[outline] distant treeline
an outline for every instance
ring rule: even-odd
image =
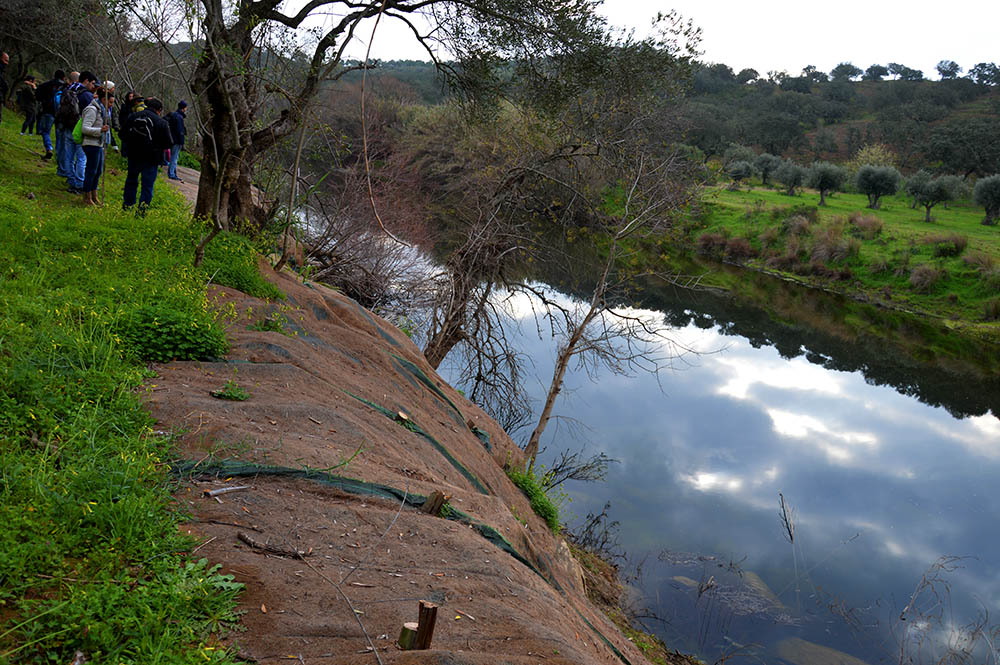
[[[687,143],[699,149],[706,159],[721,156],[732,143],[754,146],[760,151],[801,160],[821,159],[840,162],[849,159],[865,144],[881,143],[893,149],[904,173],[922,169],[965,176],[984,176],[1000,172],[1000,67],[993,63],[977,63],[966,71],[956,62],[944,59],[936,67],[940,80],[927,80],[921,71],[896,63],[872,65],[865,69],[843,62],[827,74],[809,65],[796,77],[780,71],[762,75],[750,68],[736,72],[726,64],[697,64],[686,97]],[[367,74],[372,91],[411,102],[437,105],[448,96],[448,89],[432,63],[420,61],[384,61]],[[343,78],[352,83],[360,82],[362,72],[351,72]]]

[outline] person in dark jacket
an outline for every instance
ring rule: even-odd
[[[170,158],[168,164],[168,178],[175,180],[182,181],[177,175],[177,166],[180,153],[184,145],[186,135],[185,120],[186,115],[185,112],[187,105],[186,101],[180,99],[176,110],[167,115],[167,120],[174,142],[170,151]]]
[[[119,139],[121,144],[121,155],[127,157],[127,138],[124,131],[130,117],[135,113],[145,108],[145,101],[136,91],[129,91],[124,97],[118,114],[120,125]]]
[[[26,133],[30,135],[34,132],[35,128],[37,114],[36,83],[34,75],[27,75],[21,88],[18,93],[17,101],[20,108],[25,117],[20,133],[22,136]]]
[[[174,143],[168,124],[161,116],[163,108],[161,100],[155,98],[145,100],[145,109],[135,112],[122,122],[124,143],[127,149],[128,169],[123,191],[123,209],[130,210],[136,203],[136,193],[141,177],[141,189],[138,202],[137,213],[143,216],[152,199],[154,185],[163,152]]]
[[[36,132],[41,135],[45,154],[44,159],[51,159],[53,155],[52,130],[55,120],[55,95],[66,83],[66,73],[59,68],[54,74],[52,79],[40,85],[36,91],[36,97],[40,107],[40,113],[37,123]]]

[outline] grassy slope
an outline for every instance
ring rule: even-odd
[[[818,195],[810,190],[793,198],[772,190],[757,187],[749,191],[712,190],[707,196],[708,213],[692,234],[694,239],[705,233],[720,233],[731,238],[747,238],[756,256],[739,259],[750,266],[770,268],[813,284],[856,295],[901,308],[976,324],[987,331],[996,327],[986,322],[986,307],[998,295],[1000,272],[968,263],[965,259],[981,253],[985,264],[1000,264],[1000,230],[980,225],[982,210],[963,205],[937,206],[932,210],[933,223],[924,223],[924,209],[911,210],[904,197],[888,197],[877,211],[866,210],[867,199],[862,195],[842,193],[828,199],[826,208],[818,208],[818,222],[810,224],[807,232],[794,239],[785,222],[793,206],[817,207]],[[846,259],[824,259],[821,264],[835,271],[850,270],[838,278],[818,275],[807,267],[815,262],[813,252],[822,237],[854,243]],[[968,240],[966,249],[958,256],[934,256],[935,246],[924,242],[931,236],[948,236],[954,233]],[[882,231],[873,238],[864,239],[848,220],[851,213],[876,216],[882,223]],[[922,264],[943,272],[933,285],[923,288],[910,282],[913,270]],[[794,252],[796,241],[800,251]]]
[[[157,184],[153,207],[143,220],[121,211],[122,162],[113,154],[107,180],[108,207],[85,209],[54,173],[54,164],[38,159],[39,138],[18,136],[16,113],[6,112],[0,132],[0,358],[0,662],[68,663],[79,649],[93,662],[178,663],[230,662],[231,656],[213,645],[213,635],[235,621],[234,600],[240,586],[187,555],[193,543],[177,528],[182,516],[174,512],[165,460],[169,459],[169,441],[155,433],[142,406],[142,382],[149,372],[123,340],[123,325],[134,312],[153,304],[212,324],[206,313],[206,271],[191,268],[192,244],[199,233],[180,197],[164,181]],[[239,247],[228,257],[216,256],[216,264],[253,265],[253,254]]]

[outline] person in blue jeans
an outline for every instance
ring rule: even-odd
[[[51,159],[53,155],[52,129],[55,121],[55,94],[66,84],[66,75],[63,70],[59,69],[54,72],[53,78],[39,86],[36,92],[36,97],[40,105],[40,114],[36,126],[36,132],[41,135],[45,154],[43,159]],[[57,144],[60,136],[57,132]]]
[[[63,126],[65,147],[65,152],[68,156],[67,162],[64,168],[67,172],[67,186],[70,193],[79,194],[83,193],[87,157],[82,145],[75,142],[72,137],[73,128],[76,124],[74,120],[72,127]],[[77,91],[78,105],[80,112],[93,102],[93,92],[97,86],[97,77],[88,70],[80,73]]]
[[[177,166],[180,153],[183,148],[186,136],[185,119],[186,115],[185,111],[187,104],[185,100],[180,100],[177,106],[177,110],[168,114],[166,118],[174,142],[170,150],[170,158],[168,164],[168,178],[175,180],[181,180],[177,175]]]
[[[82,186],[84,203],[88,205],[99,205],[100,201],[96,195],[102,172],[104,153],[110,134],[110,125],[109,104],[113,104],[113,96],[107,93],[103,87],[98,87],[94,94],[94,100],[81,112],[82,148],[86,155],[86,168],[84,181]]]
[[[128,169],[123,190],[123,210],[130,210],[136,203],[136,194],[141,179],[141,188],[139,192],[137,213],[143,216],[152,200],[154,185],[162,158],[163,151],[172,146],[174,141],[167,123],[161,116],[163,108],[162,102],[156,98],[150,98],[145,101],[145,109],[130,115],[123,123],[122,135],[127,149]]]

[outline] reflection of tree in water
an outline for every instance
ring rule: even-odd
[[[662,311],[666,323],[679,328],[692,325],[702,329],[718,328],[723,335],[745,337],[753,348],[774,347],[785,360],[803,356],[810,362],[834,371],[861,372],[868,384],[888,387],[932,406],[944,408],[957,419],[991,413],[1000,417],[1000,376],[996,368],[998,355],[994,347],[962,339],[944,332],[942,328],[921,318],[883,310],[830,293],[793,284],[765,275],[742,270],[739,274],[741,288],[767,303],[766,309],[744,301],[743,297],[709,290],[686,290],[650,277],[622,298],[622,304]],[[587,276],[555,274],[551,271],[538,277],[571,295],[587,292]],[[865,328],[882,330],[896,341],[864,333]],[[716,270],[735,270],[727,266],[718,266]]]

